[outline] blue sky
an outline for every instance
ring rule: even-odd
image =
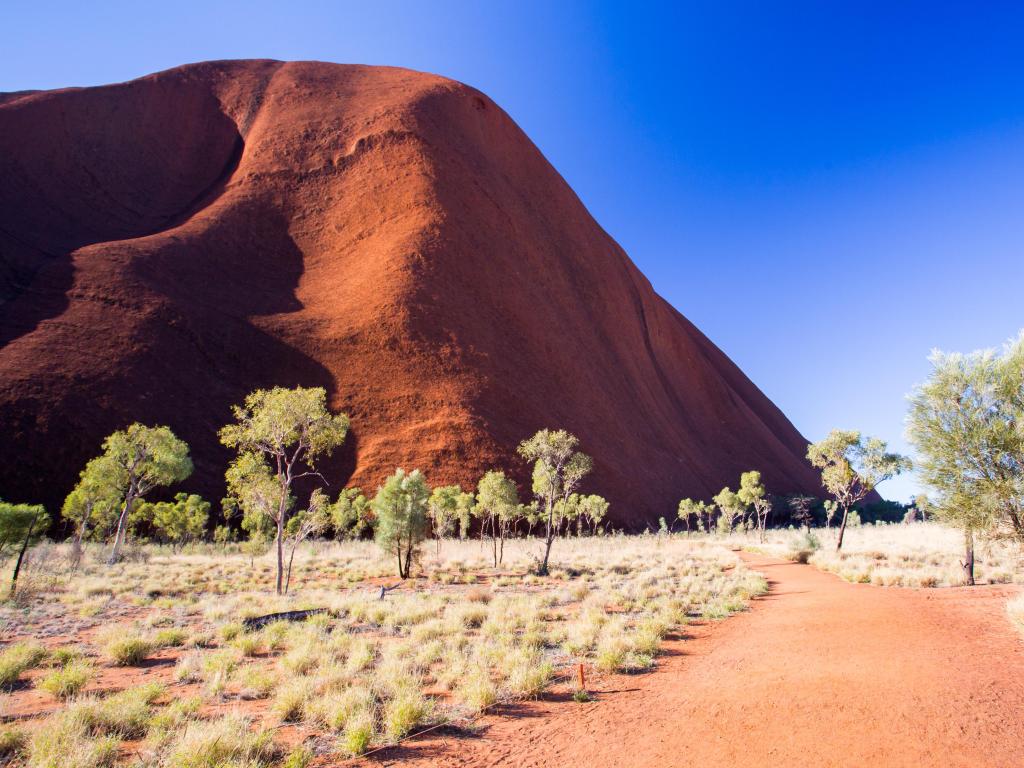
[[[0,69],[0,91],[116,82],[194,60],[259,57],[398,65],[444,74],[483,89],[516,119],[663,295],[727,352],[812,440],[835,426],[861,429],[903,449],[904,395],[928,373],[927,354],[934,347],[963,350],[999,345],[1024,325],[1024,5],[1008,3],[651,3],[636,9],[633,3],[288,2],[58,3],[7,1],[0,10],[5,42]],[[882,491],[898,499],[915,492],[912,478],[890,482]]]

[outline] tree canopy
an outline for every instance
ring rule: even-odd
[[[408,473],[399,468],[394,474],[387,478],[372,501],[372,506],[376,519],[375,539],[381,548],[397,556],[399,575],[403,579],[409,577],[418,546],[426,536],[428,528],[427,506],[430,490],[419,469]]]
[[[821,470],[822,484],[833,497],[843,516],[837,541],[837,550],[841,549],[850,509],[865,498],[882,482],[910,468],[911,464],[909,459],[888,450],[885,442],[877,438],[863,437],[859,431],[842,430],[834,429],[826,438],[809,446],[807,456],[812,465]]]
[[[288,519],[294,506],[293,485],[296,480],[306,477],[322,477],[316,469],[316,462],[342,444],[348,432],[349,420],[345,414],[331,414],[326,405],[326,391],[322,388],[275,388],[268,390],[258,390],[248,395],[243,405],[232,407],[236,422],[221,428],[220,436],[221,443],[239,453],[226,473],[230,499],[242,509],[251,527],[259,527],[259,518],[268,518],[276,528],[275,540],[277,556],[277,592],[282,594],[284,577],[283,540]]]

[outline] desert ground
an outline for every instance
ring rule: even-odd
[[[489,542],[447,540],[427,544],[415,578],[402,582],[393,575],[393,564],[370,543],[315,543],[297,553],[289,596],[272,596],[273,565],[267,556],[197,547],[179,553],[151,546],[137,547],[128,561],[108,568],[99,549],[87,549],[77,570],[68,570],[69,545],[44,545],[33,551],[21,604],[3,608],[2,703],[4,760],[31,768],[117,765],[180,768],[377,764],[476,766],[586,764],[600,766],[866,765],[1019,766],[1024,747],[1024,643],[1014,620],[1024,570],[1011,549],[994,544],[979,547],[979,587],[957,587],[957,532],[930,523],[853,528],[841,558],[830,552],[830,532],[769,531],[764,543],[754,534],[719,537],[672,535],[592,537],[557,541],[552,575],[538,578],[529,568],[540,542],[511,539],[497,568]],[[255,628],[244,620],[272,613],[323,608],[300,621],[277,620]]]

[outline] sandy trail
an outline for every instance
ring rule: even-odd
[[[749,612],[715,625],[691,628],[688,640],[671,642],[655,674],[604,679],[599,702],[581,705],[563,701],[540,701],[489,719],[483,738],[452,737],[420,740],[381,756],[382,764],[453,766],[701,766],[943,766],[1024,766],[1024,645],[1004,616],[1005,599],[1017,591],[1015,587],[915,590],[849,584],[812,567],[745,555],[748,564],[767,575],[772,591]]]

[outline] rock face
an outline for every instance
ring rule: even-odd
[[[334,407],[350,414],[354,431],[324,471],[334,490],[351,483],[372,490],[394,467],[421,468],[431,482],[472,484],[486,468],[508,467],[526,484],[530,472],[513,453],[517,442],[545,425],[574,431],[596,466],[584,489],[609,497],[615,522],[633,528],[673,514],[680,496],[708,497],[755,467],[773,492],[820,491],[815,474],[803,459],[807,443],[779,410],[700,332],[661,298],[509,116],[484,95],[456,81],[400,69],[266,60],[194,64],[119,85],[0,96],[0,419],[4,433],[0,498],[46,502],[53,512],[105,435],[134,421],[166,424],[192,445],[197,471],[184,486],[220,499],[227,456],[215,434],[249,390],[274,384],[324,386]]]

